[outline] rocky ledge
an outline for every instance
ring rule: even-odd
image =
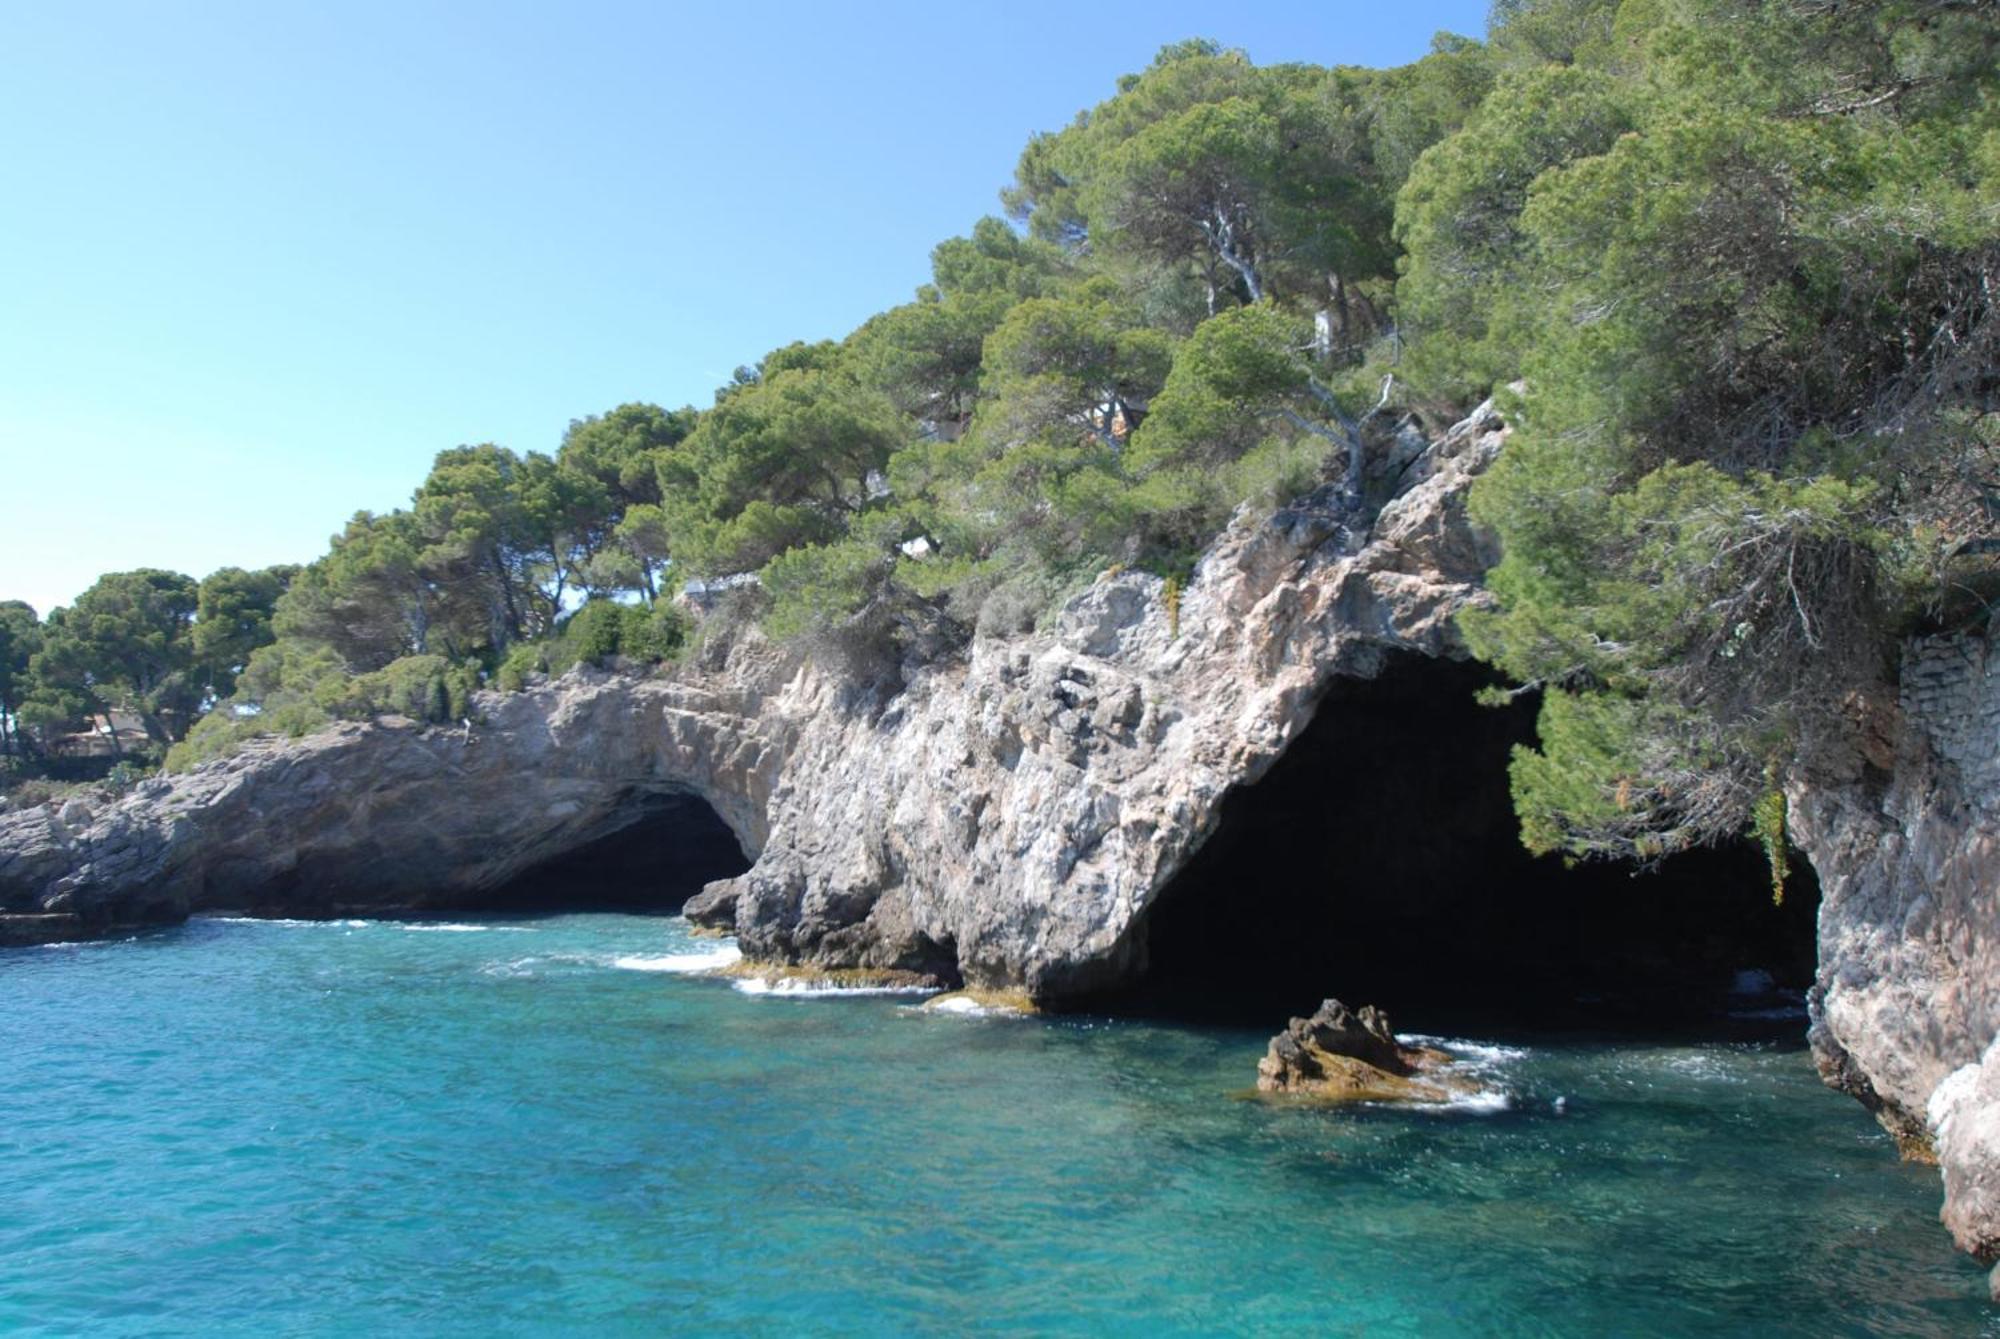
[[[1443,1102],[1476,1086],[1450,1071],[1453,1057],[1439,1049],[1407,1046],[1397,1039],[1386,1015],[1371,1005],[1354,1012],[1336,999],[1326,999],[1310,1018],[1295,1018],[1273,1039],[1258,1066],[1257,1090],[1326,1102],[1387,1101]]]

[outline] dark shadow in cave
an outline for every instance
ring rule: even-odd
[[[1337,682],[1306,729],[1261,781],[1226,797],[1217,831],[1157,900],[1145,924],[1148,967],[1133,987],[1092,1007],[1219,1021],[1273,1024],[1331,997],[1385,1007],[1400,1028],[1439,1031],[1478,1024],[1570,1027],[1621,1032],[1699,1029],[1736,1035],[1802,1035],[1796,1000],[1813,973],[1817,883],[1798,856],[1783,907],[1773,907],[1763,852],[1751,845],[1681,855],[1646,873],[1610,863],[1568,868],[1557,858],[1534,858],[1521,846],[1508,792],[1509,750],[1534,739],[1534,703],[1484,708],[1473,697],[1493,676],[1478,665],[1403,656],[1374,680]]]
[[[628,824],[530,869],[503,886],[479,895],[477,908],[494,912],[609,911],[672,914],[707,882],[744,873],[750,865],[735,836],[707,802],[688,794],[660,793],[634,797]]]

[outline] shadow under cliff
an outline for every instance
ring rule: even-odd
[[[468,897],[465,908],[504,913],[599,911],[674,913],[709,881],[741,875],[751,866],[735,836],[711,806],[696,796],[664,792],[635,798],[630,821],[619,829],[531,868],[503,886]]]
[[[1086,1007],[1261,1025],[1310,1012],[1324,996],[1382,1006],[1401,1027],[1428,1030],[1509,1024],[1626,1032],[1687,1030],[1800,1036],[1804,1019],[1795,1002],[1813,974],[1817,885],[1799,857],[1783,906],[1773,906],[1764,855],[1753,846],[1689,853],[1644,872],[1607,862],[1571,868],[1522,848],[1507,789],[1510,750],[1534,739],[1534,703],[1481,707],[1473,695],[1493,677],[1480,666],[1409,657],[1393,661],[1376,680],[1336,683],[1308,727],[1260,782],[1228,796],[1213,836],[1161,894],[1143,925],[1147,967],[1132,986]]]

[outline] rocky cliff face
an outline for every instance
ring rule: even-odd
[[[220,907],[307,914],[467,905],[545,861],[616,831],[668,796],[705,800],[733,831],[754,867],[697,902],[695,911],[733,924],[750,954],[822,966],[897,969],[1052,999],[1112,983],[1141,966],[1145,939],[1135,931],[1152,897],[1211,830],[1223,793],[1260,775],[1300,729],[1334,677],[1375,675],[1392,651],[1461,656],[1452,621],[1493,556],[1463,518],[1463,488],[1500,447],[1501,424],[1485,410],[1407,462],[1367,526],[1328,489],[1269,519],[1238,523],[1213,546],[1171,612],[1160,579],[1134,573],[1108,575],[1063,608],[1051,631],[1024,639],[981,641],[964,658],[922,667],[891,692],[746,640],[719,659],[653,681],[580,673],[518,695],[483,695],[473,731],[427,729],[396,721],[344,725],[299,741],[267,740],[186,775],[149,780],[119,803],[0,814],[0,912],[16,938],[88,933]]]
[[[976,988],[1024,987],[1039,999],[1074,997],[1127,978],[1143,965],[1142,919],[1153,898],[1213,828],[1225,791],[1258,778],[1303,727],[1334,677],[1375,675],[1393,651],[1462,656],[1452,617],[1480,596],[1477,579],[1492,556],[1463,517],[1463,488],[1500,447],[1499,422],[1484,415],[1462,425],[1419,458],[1366,534],[1327,491],[1265,522],[1234,527],[1210,550],[1171,613],[1159,579],[1131,573],[1106,578],[1070,603],[1046,636],[977,643],[966,662],[923,674],[864,728],[809,729],[774,796],[771,836],[737,891],[734,924],[748,954],[830,964],[948,970]]]
[[[1794,837],[1813,862],[1821,883],[1818,980],[1812,999],[1812,1046],[1824,1077],[1869,1106],[1909,1152],[1940,1159],[1946,1188],[1944,1216],[1960,1245],[1990,1261],[2000,1257],[2000,919],[2000,655],[1982,638],[1916,640],[1904,649],[1898,707],[1878,714],[1870,745],[1845,768],[1803,777],[1790,794]]]

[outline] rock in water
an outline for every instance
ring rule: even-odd
[[[710,882],[684,904],[682,914],[692,923],[704,931],[725,932],[734,930],[739,900],[745,880],[740,876]]]
[[[1473,1085],[1447,1071],[1452,1058],[1440,1050],[1407,1046],[1397,1040],[1386,1015],[1371,1005],[1354,1012],[1338,1000],[1327,999],[1310,1018],[1295,1018],[1274,1038],[1258,1067],[1258,1090],[1330,1101],[1447,1101],[1454,1093],[1468,1091]]]

